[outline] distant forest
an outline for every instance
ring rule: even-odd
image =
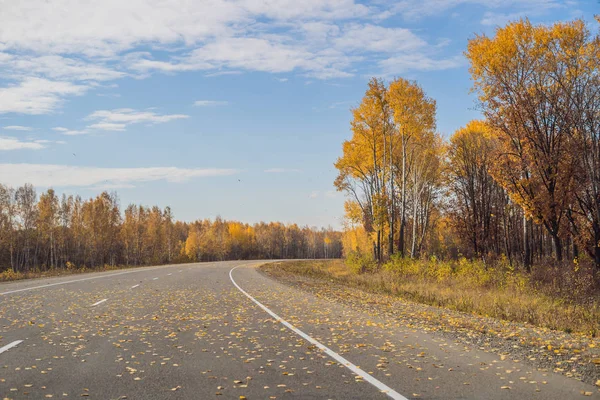
[[[57,195],[54,190],[50,189],[38,196],[34,187],[28,184],[15,189],[0,184],[0,272],[10,270],[17,272],[42,271],[59,268],[73,269],[131,265],[147,265],[186,262],[255,259],[337,258],[341,256],[341,233],[330,229],[319,229],[299,226],[294,224],[286,225],[278,222],[249,224],[218,218],[214,220],[200,220],[190,223],[176,221],[170,208],[148,207],[132,204],[121,210],[117,194],[104,192],[94,198],[84,200],[78,196]]]

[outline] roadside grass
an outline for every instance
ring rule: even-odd
[[[11,268],[0,273],[0,282],[8,282],[28,279],[67,276],[94,272],[101,272],[142,267],[144,265],[136,266],[112,266],[107,264],[103,266],[94,268],[82,267],[78,268],[68,262],[66,268],[56,268],[41,270],[31,270],[24,272],[14,272]]]
[[[289,274],[297,275],[335,282],[353,288],[396,296],[411,301],[514,322],[524,322],[540,327],[594,337],[600,336],[600,298],[597,279],[592,271],[582,267],[566,272],[558,266],[538,267],[528,274],[514,270],[506,263],[498,262],[492,268],[480,262],[463,259],[457,261],[415,260],[397,258],[380,267],[358,268],[350,262],[339,260],[313,261],[294,261],[268,264],[261,267],[274,276]]]
[[[25,272],[14,272],[12,269],[6,270],[0,273],[0,282],[8,282],[28,279],[52,277],[66,276],[91,272],[100,272],[121,269],[130,268],[132,267],[118,267],[105,265],[107,266],[96,268],[82,268],[70,269],[58,268],[41,271],[36,270],[32,270]]]

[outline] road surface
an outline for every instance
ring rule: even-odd
[[[410,398],[469,399],[548,399],[599,398],[597,388],[550,372],[541,372],[513,360],[500,360],[498,356],[426,333],[313,296],[273,281],[256,271],[257,262],[236,261],[151,267],[0,284],[0,398],[17,399],[71,398],[120,399],[399,399]]]

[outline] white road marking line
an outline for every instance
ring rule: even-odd
[[[156,278],[153,278],[153,280],[158,280],[158,277],[154,277]]]
[[[23,342],[23,340],[16,340],[0,348],[0,353],[2,353],[14,347]]]
[[[164,267],[157,267],[159,268],[143,269],[139,269],[110,274],[100,276],[96,276],[85,278],[67,281],[54,283],[32,287],[20,289],[13,290],[0,293],[0,295],[5,295],[20,292],[33,290],[46,288],[54,286],[67,284],[71,283],[103,278],[115,276],[137,272],[141,272],[156,269]]]
[[[132,286],[131,289],[141,286],[139,284],[135,284],[137,285]]]
[[[246,296],[266,312],[286,327],[294,332],[323,351],[332,358],[362,378],[363,380],[368,382],[394,400],[408,400],[408,399],[380,381],[364,371],[340,355],[335,352],[284,320],[258,301],[239,286],[232,277],[232,272],[240,266],[230,269],[229,276],[231,281],[237,289],[241,291]]]
[[[104,300],[101,300],[93,304],[92,303],[92,307],[96,306],[108,300],[106,299],[102,299]]]
[[[171,274],[173,273],[170,273],[166,275],[170,276],[173,275]]]

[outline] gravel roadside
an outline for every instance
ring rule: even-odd
[[[600,392],[600,338],[596,338],[546,329],[527,324],[510,322],[407,301],[400,298],[384,294],[368,292],[329,280],[297,275],[285,269],[285,265],[280,264],[276,266],[266,264],[260,267],[259,271],[268,277],[320,297],[345,304],[355,309],[387,315],[412,328],[435,333],[468,345],[475,346],[482,350],[497,354],[503,359],[519,360],[543,371],[553,371],[598,386]]]

